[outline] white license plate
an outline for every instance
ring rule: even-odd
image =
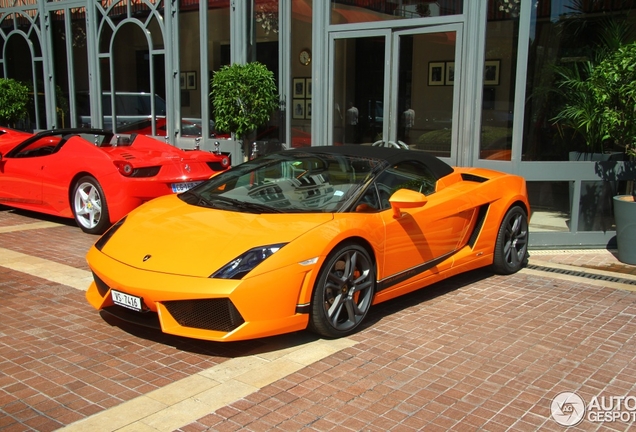
[[[114,303],[127,308],[133,310],[140,312],[142,311],[141,298],[113,290],[111,290],[111,296]]]
[[[197,185],[201,183],[201,181],[197,181],[195,182],[191,182],[173,183],[171,186],[173,192],[176,193],[180,193],[184,192]]]

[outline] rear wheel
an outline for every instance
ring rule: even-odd
[[[90,176],[86,176],[79,179],[73,190],[73,212],[77,223],[84,232],[92,234],[100,234],[106,231],[110,224],[108,209],[105,196],[103,191],[96,179]]]
[[[331,253],[320,271],[312,297],[312,307],[309,326],[311,330],[325,337],[342,337],[353,333],[361,323],[369,311],[375,290],[375,266],[368,252],[362,247],[356,244],[344,244],[336,249]]]
[[[508,210],[501,224],[496,241],[492,269],[499,274],[511,274],[516,272],[527,264],[528,252],[528,219],[525,210],[518,206],[514,206]]]

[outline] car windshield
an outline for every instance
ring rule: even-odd
[[[244,163],[216,176],[210,180],[181,195],[181,199],[190,204],[230,210],[259,213],[276,212],[292,213],[301,212],[339,212],[361,194],[364,188],[378,170],[385,166],[386,162],[380,160],[325,153],[307,153],[294,151],[272,154]]]

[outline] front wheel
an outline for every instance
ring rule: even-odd
[[[77,223],[84,232],[92,234],[102,234],[110,225],[108,210],[105,196],[103,191],[96,179],[90,176],[86,176],[79,179],[74,188],[73,193],[73,212]]]
[[[320,271],[312,297],[312,306],[309,327],[312,331],[326,337],[342,337],[352,334],[358,327],[366,316],[370,308],[375,290],[375,266],[368,252],[361,246],[354,244],[345,244],[334,250],[329,256]]]
[[[528,252],[528,220],[526,212],[520,206],[513,206],[506,214],[500,226],[495,245],[492,269],[499,274],[511,274],[518,271],[527,264]]]

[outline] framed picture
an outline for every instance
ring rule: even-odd
[[[180,75],[180,88],[181,90],[185,90],[186,88],[186,74],[185,72],[181,72]]]
[[[305,100],[303,99],[293,99],[292,106],[293,111],[292,114],[292,118],[295,119],[304,119],[305,117]]]
[[[484,70],[484,85],[499,85],[500,77],[500,60],[486,60]]]
[[[429,62],[429,67],[428,86],[441,86],[445,84],[445,62]]]
[[[311,119],[312,113],[312,103],[311,99],[306,99],[305,102],[305,118],[307,119]]]
[[[455,63],[456,62],[446,62],[445,65],[445,85],[454,85]]]
[[[304,98],[306,95],[306,91],[305,87],[306,83],[306,79],[304,78],[294,78],[293,81],[293,90],[292,92],[293,98]]]
[[[186,88],[189,90],[196,90],[197,86],[196,77],[196,71],[186,72]]]
[[[312,82],[311,78],[306,78],[305,91],[306,95],[304,95],[308,98],[311,98],[312,96]]]

